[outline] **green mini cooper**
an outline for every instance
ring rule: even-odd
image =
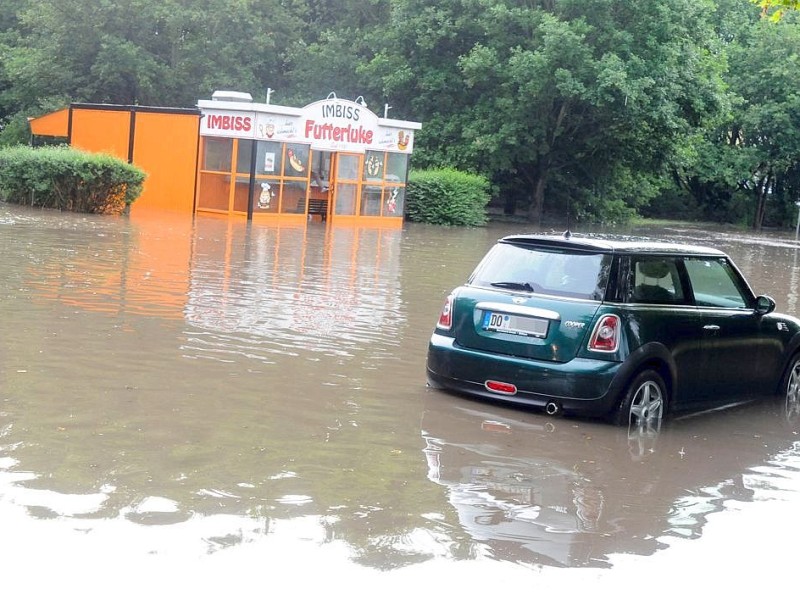
[[[800,411],[800,319],[774,312],[775,303],[769,296],[756,296],[729,257],[715,249],[666,243],[619,241],[566,235],[562,236],[515,235],[504,237],[488,252],[466,283],[449,294],[429,344],[426,375],[431,386],[469,395],[544,408],[548,414],[568,413],[609,417],[618,424],[640,427],[658,426],[669,411],[695,410],[748,397],[781,394],[790,419]]]

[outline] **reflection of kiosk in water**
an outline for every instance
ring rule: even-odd
[[[463,401],[430,402],[421,422],[429,480],[444,487],[458,518],[458,525],[475,545],[499,560],[572,567],[610,567],[610,554],[649,555],[666,546],[664,536],[699,538],[709,514],[721,511],[726,500],[752,501],[759,470],[784,452],[795,452],[796,424],[772,405],[756,404],[671,424],[657,439],[648,439],[643,446],[626,431],[599,423],[548,421],[539,416]]]
[[[247,214],[249,218],[269,221],[296,222],[311,219],[374,225],[401,226],[409,159],[413,147],[414,132],[420,128],[419,123],[377,117],[365,104],[337,98],[332,93],[327,99],[299,108],[251,102],[250,96],[231,92],[216,92],[210,101],[202,100],[197,104],[202,112],[200,128],[201,140],[197,211]]]

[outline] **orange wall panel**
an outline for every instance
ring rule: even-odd
[[[41,136],[64,137],[68,137],[68,129],[69,109],[64,109],[35,118],[29,120],[31,131],[33,135]]]
[[[111,154],[127,162],[128,158],[130,119],[130,112],[126,110],[99,110],[83,108],[72,108],[72,115],[71,146],[91,152]]]
[[[132,211],[140,211],[152,208],[191,213],[194,206],[195,182],[197,163],[197,152],[199,133],[199,115],[138,111],[135,116],[133,163],[145,171],[147,175],[142,194],[132,206]]]

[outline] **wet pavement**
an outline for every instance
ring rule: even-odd
[[[425,388],[425,345],[447,292],[462,282],[497,237],[530,229],[514,225],[462,230],[408,224],[402,231],[339,228],[317,223],[284,229],[207,217],[188,219],[155,214],[121,218],[60,214],[0,203],[0,565],[7,585],[32,597],[78,590],[86,597],[211,597],[240,592],[266,596],[347,590],[350,597],[409,597],[420,592],[478,597],[499,592],[611,593],[633,583],[653,586],[652,597],[687,589],[683,571],[706,576],[691,589],[733,595],[781,590],[794,581],[791,547],[800,531],[793,509],[800,499],[800,425],[786,418],[778,405],[761,402],[675,419],[656,436],[637,436],[609,425],[468,400]],[[616,232],[716,245],[730,254],[758,292],[773,295],[780,311],[799,314],[800,248],[791,231],[758,235],[727,230],[709,231],[686,227]]]

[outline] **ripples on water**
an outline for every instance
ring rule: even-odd
[[[253,229],[245,232],[234,248],[215,238],[199,235],[185,310],[186,323],[203,331],[192,339],[196,345],[186,348],[207,357],[219,353],[244,351],[252,356],[268,356],[273,353],[293,355],[304,352],[349,356],[370,344],[383,346],[383,353],[396,344],[396,334],[403,320],[399,282],[398,231],[370,231],[346,230],[326,237],[323,230],[285,230]]]
[[[700,540],[711,515],[725,513],[731,503],[798,501],[797,433],[773,407],[744,407],[676,422],[654,440],[631,439],[615,428],[456,399],[424,388],[426,341],[447,293],[464,280],[497,237],[526,230],[519,226],[455,229],[408,225],[401,231],[323,227],[276,228],[216,219],[82,217],[0,205],[0,298],[3,319],[0,358],[0,524],[16,551],[32,540],[55,547],[75,545],[95,559],[111,546],[111,556],[168,556],[176,548],[191,558],[273,541],[285,549],[302,540],[311,544],[303,559],[319,568],[326,548],[349,561],[384,572],[443,559],[526,565],[610,567],[621,555],[650,556],[670,546],[675,539]],[[798,244],[786,237],[675,227],[667,229],[613,232],[719,246],[729,252],[759,293],[774,294],[780,310],[797,313]]]

